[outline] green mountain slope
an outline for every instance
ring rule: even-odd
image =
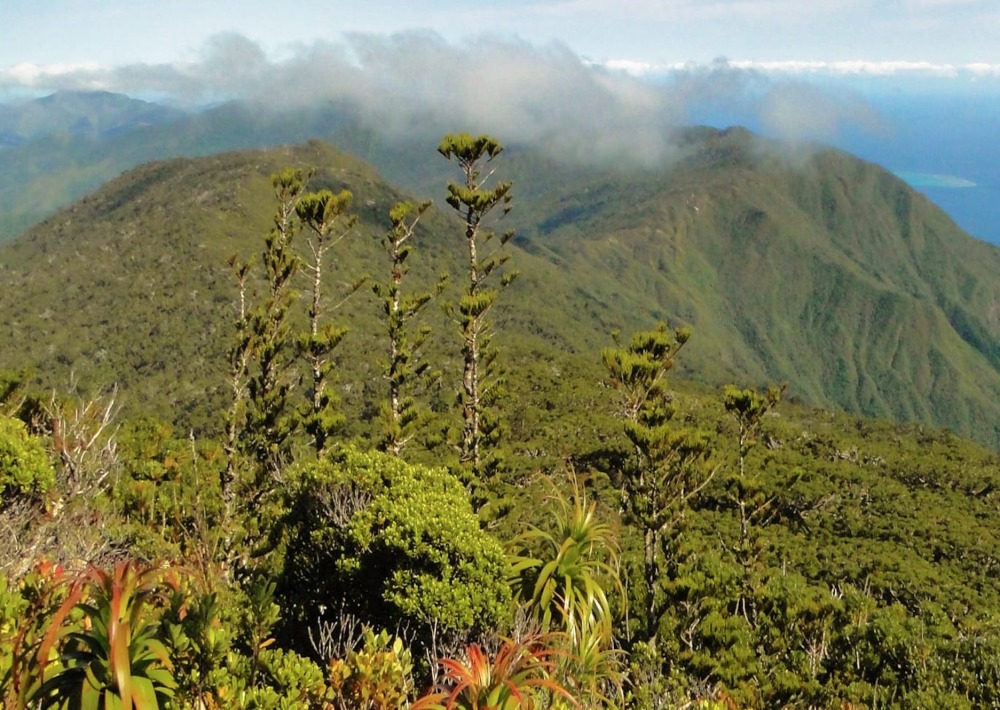
[[[557,261],[588,289],[588,298],[628,315],[629,328],[665,315],[695,327],[688,360],[699,376],[711,380],[788,381],[792,396],[865,414],[923,421],[953,428],[996,446],[1000,439],[1000,250],[966,236],[937,208],[886,171],[842,153],[827,150],[791,163],[744,131],[701,131],[690,134],[691,155],[671,172],[566,182],[561,176],[548,182],[562,186],[534,200],[531,188],[519,207],[527,245]]]
[[[0,106],[0,244],[126,171],[147,162],[178,157],[200,157],[234,150],[267,148],[327,136],[344,124],[344,110],[334,105],[312,113],[276,113],[234,102],[189,115],[115,94],[84,92],[57,94],[16,108]]]
[[[151,163],[128,173],[0,249],[0,361],[5,367],[30,368],[44,387],[64,386],[71,376],[92,390],[119,383],[125,407],[210,430],[222,425],[217,415],[227,400],[225,356],[233,335],[237,286],[226,262],[230,255],[258,256],[275,207],[269,176],[289,164],[318,171],[310,182],[311,189],[352,189],[358,225],[332,255],[337,264],[329,276],[330,300],[338,300],[350,282],[365,274],[387,279],[389,265],[380,240],[389,227],[388,210],[404,197],[358,160],[316,142],[301,147]],[[341,349],[348,370],[342,394],[356,413],[382,394],[378,360],[385,347],[374,296],[365,288],[349,300],[338,316],[353,329]],[[413,288],[430,286],[442,271],[454,274],[446,299],[457,295],[463,245],[461,226],[449,216],[431,212],[418,229],[410,279]],[[518,311],[500,315],[522,333],[519,353],[559,341],[567,304],[536,316]],[[563,275],[543,260],[526,254],[518,257],[518,265],[527,271],[518,288],[526,295],[547,287],[547,295],[528,298],[557,307],[566,300]],[[433,308],[428,318],[449,346],[457,338],[440,309]],[[459,366],[457,348],[438,359],[444,368]],[[351,382],[367,382],[363,391],[352,387]]]
[[[516,150],[497,165],[521,175],[513,220],[525,226],[511,257],[522,274],[498,302],[502,362],[508,363],[512,395],[502,402],[513,440],[510,510],[490,530],[506,540],[553,513],[552,480],[568,468],[586,477],[597,520],[608,522],[621,539],[623,588],[623,644],[634,645],[640,634],[644,532],[619,518],[629,450],[613,393],[603,385],[597,352],[613,327],[631,328],[667,316],[694,322],[696,335],[678,356],[688,373],[709,380],[787,376],[800,399],[830,399],[827,380],[851,351],[855,373],[873,373],[887,352],[899,383],[930,361],[921,346],[931,342],[956,369],[982,360],[989,376],[992,251],[972,252],[974,265],[962,266],[962,236],[881,170],[833,153],[790,166],[740,132],[691,134],[690,156],[668,174],[583,174]],[[681,698],[722,688],[744,707],[989,707],[996,704],[1000,664],[997,455],[947,432],[870,421],[786,402],[764,415],[755,447],[741,447],[741,430],[715,389],[670,376],[676,431],[697,428],[715,454],[704,466],[716,472],[663,545],[676,562],[663,574],[662,663],[629,670],[637,688]],[[238,503],[235,517],[221,514],[222,457],[218,445],[197,435],[219,433],[236,288],[225,259],[258,253],[274,207],[268,175],[288,165],[317,166],[312,188],[353,189],[359,225],[333,252],[331,297],[361,273],[383,274],[389,266],[378,239],[388,226],[387,211],[402,194],[357,159],[316,141],[304,146],[153,163],[129,172],[0,249],[0,366],[34,366],[34,384],[61,387],[73,372],[86,394],[113,381],[122,385],[118,456],[107,493],[55,497],[34,530],[21,527],[7,565],[26,566],[42,537],[52,560],[76,559],[77,537],[55,533],[66,528],[100,536],[108,553],[203,564],[205,583],[225,584],[207,550],[233,531],[271,525],[275,514],[255,501]],[[352,434],[369,434],[375,407],[385,391],[380,362],[385,346],[373,297],[361,290],[337,314],[350,328],[335,372]],[[269,570],[322,570],[330,559],[311,535],[295,535],[289,547],[277,546],[260,568],[279,584],[274,599],[288,615],[289,629],[271,632],[279,650],[306,643],[298,598],[334,604],[342,587],[377,594],[382,580],[358,586]],[[432,284],[442,269],[453,275],[445,298],[454,298],[463,271],[463,225],[444,211],[432,211],[416,234],[408,287]],[[446,371],[431,399],[447,418],[459,376],[458,337],[439,309],[431,307],[430,359]],[[290,521],[321,495],[289,466],[270,488],[287,496]],[[406,457],[446,463],[450,451],[412,446]],[[397,508],[420,514],[423,496],[399,496]],[[419,544],[432,544],[440,516],[431,516]],[[919,384],[937,396],[933,369]],[[443,495],[433,490],[426,505],[438,508]],[[756,514],[747,533],[744,500]],[[148,420],[149,416],[173,419],[177,427]],[[747,453],[746,478],[736,452]],[[389,561],[376,552],[364,564]],[[376,540],[393,533],[371,527]]]
[[[361,205],[374,200],[387,210],[391,198],[366,166],[328,149],[315,146],[292,152],[277,150],[267,154],[231,154],[195,161],[180,159],[164,163],[152,163],[129,173],[3,248],[3,352],[2,361],[13,366],[31,366],[65,380],[71,370],[82,382],[99,387],[118,381],[130,403],[144,402],[156,414],[186,418],[196,409],[195,419],[219,405],[236,290],[225,260],[232,254],[256,255],[274,206],[266,176],[287,164],[323,164],[325,173],[315,186],[351,184]],[[372,225],[366,210],[359,232],[371,231]]]
[[[54,134],[95,137],[111,137],[139,127],[168,123],[180,119],[184,114],[183,111],[109,92],[61,91],[48,96],[18,104],[0,104],[0,147],[19,145],[33,140],[46,138]]]
[[[682,360],[685,374],[710,383],[788,381],[790,396],[814,404],[952,428],[997,448],[1000,442],[1000,251],[963,235],[940,211],[883,170],[834,151],[790,160],[745,132],[703,130],[687,133],[687,158],[661,172],[585,171],[512,148],[499,170],[515,178],[515,210],[507,220],[520,230],[512,262],[521,273],[500,314],[511,361],[525,370],[519,384],[542,392],[566,368],[592,368],[612,329],[647,327],[660,319],[690,323],[696,332]],[[387,268],[378,241],[387,226],[387,210],[401,196],[367,165],[315,142],[303,147],[151,164],[131,172],[0,249],[0,362],[64,379],[72,372],[91,387],[118,381],[131,400],[188,424],[205,424],[224,399],[224,365],[235,287],[224,263],[228,255],[257,253],[273,207],[266,176],[287,163],[318,167],[313,186],[350,187],[361,220],[354,238],[338,253],[340,282]],[[382,348],[373,299],[361,293],[343,311],[355,330],[344,347],[344,365],[368,392],[342,391],[358,412],[368,408],[379,389],[375,354]],[[422,226],[414,280],[429,284],[441,269],[461,274],[461,230],[448,216],[436,211]],[[447,342],[454,334],[435,308],[434,324]],[[429,149],[427,165],[444,162]]]

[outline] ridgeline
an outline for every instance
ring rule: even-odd
[[[860,414],[945,427],[995,448],[1000,447],[1000,250],[968,237],[929,202],[883,169],[832,150],[794,156],[741,130],[691,129],[683,138],[685,157],[660,171],[578,169],[512,148],[507,169],[515,182],[516,208],[504,224],[518,229],[512,258],[521,274],[501,316],[513,360],[574,358],[571,368],[589,368],[613,331],[648,327],[660,320],[691,325],[695,333],[682,361],[683,376],[708,384],[786,382],[791,400]],[[344,282],[382,269],[381,237],[389,226],[387,211],[402,194],[363,162],[315,141],[305,146],[151,163],[131,171],[0,248],[1,362],[34,370],[47,388],[74,376],[92,388],[118,382],[127,400],[198,430],[222,407],[225,353],[230,337],[235,284],[225,264],[229,254],[256,255],[273,207],[267,175],[288,164],[317,169],[310,186],[352,189],[360,222],[337,257],[337,278]],[[440,271],[460,272],[456,224],[438,207],[421,226],[416,282],[429,285]],[[353,331],[345,342],[343,382],[363,381],[380,336],[369,326],[375,303],[362,295],[344,307]],[[363,411],[366,396],[356,390],[342,393]]]

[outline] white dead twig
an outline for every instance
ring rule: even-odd
[[[79,400],[74,404],[59,403],[54,392],[45,408],[49,422],[53,448],[62,465],[60,480],[60,492],[66,496],[92,495],[103,487],[106,480],[118,463],[116,435],[118,427],[114,422],[119,409],[117,402],[118,389],[116,384],[105,398],[96,397],[86,401]]]

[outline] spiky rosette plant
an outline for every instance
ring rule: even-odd
[[[458,710],[531,710],[549,707],[552,698],[559,698],[572,707],[580,707],[579,703],[567,689],[553,678],[559,644],[552,634],[535,634],[519,640],[504,639],[500,648],[492,659],[475,643],[466,648],[464,659],[442,659],[440,664],[444,671],[443,691],[427,695],[415,702],[410,708]]]
[[[586,629],[597,634],[605,641],[611,640],[612,610],[607,587],[622,592],[618,572],[618,541],[613,527],[598,517],[595,503],[588,501],[586,493],[574,477],[572,496],[568,499],[556,490],[555,497],[556,504],[549,527],[543,528],[531,526],[513,542],[512,584],[515,594],[536,618],[543,632],[562,630],[575,640]]]
[[[43,707],[112,708],[126,710],[159,708],[173,696],[176,685],[168,652],[158,636],[160,617],[157,602],[176,584],[166,569],[144,566],[132,560],[116,563],[111,573],[95,567],[87,570],[73,584],[69,595],[54,616],[38,652],[40,674],[44,681],[34,699]],[[79,622],[72,615],[74,609],[83,613]]]

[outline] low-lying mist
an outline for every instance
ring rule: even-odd
[[[814,141],[832,141],[845,126],[873,128],[880,124],[875,112],[856,96],[790,80],[778,80],[752,70],[733,67],[722,59],[710,65],[682,67],[656,75],[640,76],[586,61],[560,44],[538,46],[512,38],[485,37],[454,44],[426,30],[389,36],[353,34],[338,42],[326,41],[298,46],[281,57],[269,57],[260,45],[238,34],[212,36],[195,62],[65,70],[55,73],[38,72],[20,82],[38,91],[63,89],[112,91],[171,102],[191,108],[233,99],[253,102],[261,111],[302,111],[334,101],[346,106],[389,139],[438,135],[448,131],[490,132],[511,143],[537,145],[565,160],[596,164],[652,167],[663,164],[678,153],[670,138],[673,129],[690,123],[747,124],[771,136],[802,146]],[[0,89],[9,89],[18,79],[0,76]]]

